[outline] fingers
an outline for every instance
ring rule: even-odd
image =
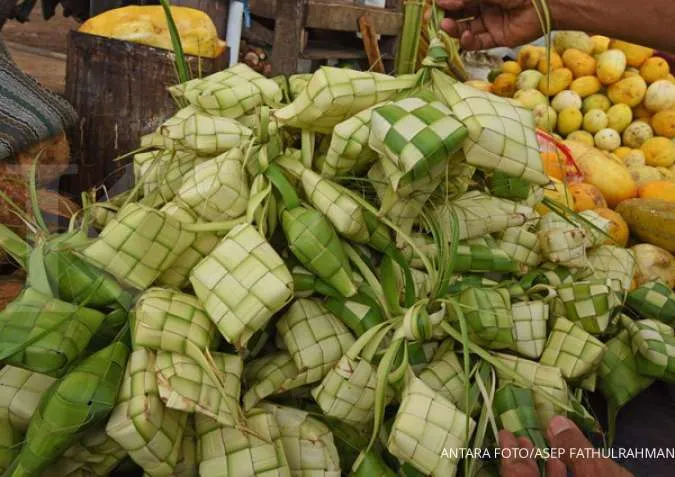
[[[578,476],[595,476],[628,477],[632,474],[608,458],[593,457],[589,454],[594,447],[571,420],[561,416],[555,416],[550,422],[547,431],[547,440],[552,448],[561,449],[560,456],[561,460]],[[574,448],[574,452],[569,451]]]
[[[522,437],[516,438],[512,433],[505,430],[501,430],[498,435],[499,444],[502,449],[508,449],[512,452],[503,453],[500,463],[500,475],[503,477],[539,477],[539,474],[536,462],[532,459],[523,458],[516,450],[520,448],[525,448],[531,450],[534,448],[532,443],[526,438]]]
[[[567,477],[567,469],[564,463],[560,459],[554,458],[549,458],[546,463],[546,473],[547,477]]]
[[[441,28],[454,38],[459,38],[462,48],[469,50],[479,50],[493,48],[497,46],[492,36],[487,30],[481,18],[479,17],[470,21],[460,22],[450,18],[446,18],[441,21]]]
[[[442,9],[448,11],[457,11],[461,10],[465,8],[472,3],[471,0],[437,0],[437,5]]]

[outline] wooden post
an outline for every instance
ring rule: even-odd
[[[139,147],[141,136],[153,131],[166,119],[176,111],[176,106],[165,88],[177,82],[172,52],[143,45],[73,31],[69,34],[66,76],[66,96],[79,115],[79,122],[74,129],[71,145],[76,173],[64,179],[68,190],[78,195],[81,191],[104,183],[110,188],[123,174],[122,165],[130,161],[114,162],[115,158]],[[227,65],[228,52],[226,51],[216,60],[187,56],[188,63],[195,76],[200,69],[204,76],[222,69]],[[129,184],[120,183],[119,188]]]
[[[298,60],[301,50],[301,40],[304,18],[304,0],[277,0],[277,4],[274,34],[274,46],[271,58],[272,70],[273,74],[282,74],[289,75],[297,72]]]

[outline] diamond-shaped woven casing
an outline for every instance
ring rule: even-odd
[[[4,364],[12,364],[33,371],[59,377],[66,373],[72,362],[80,357],[94,335],[105,319],[105,315],[99,311],[71,304],[43,294],[32,288],[27,288],[0,313],[0,352],[5,353],[14,349],[20,349],[4,359]]]
[[[381,204],[380,213],[384,215],[396,225],[405,233],[409,235],[411,234],[413,226],[433,192],[437,188],[441,181],[441,176],[436,183],[428,185],[406,197],[403,197],[396,193],[388,182],[387,175],[383,166],[383,161],[376,161],[368,172],[368,177],[371,181]],[[399,236],[397,240],[400,247],[404,243]]]
[[[106,427],[106,433],[128,451],[131,458],[150,475],[170,475],[173,471],[178,459],[187,418],[187,414],[166,408],[159,396],[155,372],[156,354],[146,349],[138,349],[131,354],[127,367],[127,371],[118,398],[118,403],[111,415]]]
[[[115,406],[124,376],[124,371],[129,351],[128,346],[120,341],[116,341],[85,358],[70,368],[65,376],[55,382],[43,396],[32,417],[18,456],[12,464],[12,473],[27,476],[37,476],[62,455],[63,451],[88,429],[101,428]]]
[[[612,282],[607,280],[590,280],[588,281],[578,281],[573,283],[561,285],[558,289],[558,294],[564,305],[566,318],[573,322],[579,322],[584,329],[592,334],[601,334],[607,329],[611,316],[620,303],[612,288]]]
[[[432,70],[432,78],[434,93],[448,104],[455,115],[468,128],[469,138],[465,141],[464,150],[468,163],[486,170],[498,170],[512,177],[522,178],[534,184],[545,185],[551,180],[545,173],[540,155],[536,133],[534,117],[530,110],[504,98],[487,93],[453,80],[440,71]]]
[[[191,104],[203,110],[212,115],[227,117],[235,119],[263,104],[273,107],[278,107],[281,103],[283,94],[281,89],[275,81],[267,78],[252,69],[244,63],[239,63],[227,69],[202,78],[197,78],[180,85],[173,86],[168,90],[176,97],[184,97]]]
[[[55,378],[6,364],[0,371],[0,406],[0,420],[7,420],[12,427],[21,432],[25,432],[32,416],[40,402],[41,397],[54,382]]]
[[[84,476],[108,476],[127,454],[126,450],[106,434],[104,429],[92,429],[83,435],[79,441],[69,447],[57,461],[52,463],[47,470],[42,473],[39,477]]]
[[[260,407],[266,411],[274,415],[278,424],[285,455],[293,477],[339,477],[341,473],[339,453],[335,445],[332,432],[324,423],[311,417],[307,412],[293,408],[270,403],[262,403]]]
[[[352,278],[351,268],[341,242],[334,228],[325,216],[313,209],[302,207],[297,207],[290,210],[285,210],[282,214],[282,226],[287,239],[290,250],[306,268],[347,297],[353,296],[357,290]]]
[[[400,91],[412,87],[418,79],[413,75],[405,75],[397,77],[371,72],[362,72],[347,68],[340,68],[323,66],[314,73],[304,89],[302,89],[292,103],[275,112],[275,117],[284,125],[329,134],[334,126],[367,108],[391,98]]]
[[[442,455],[444,449],[466,448],[475,428],[475,422],[463,413],[439,393],[433,390],[418,378],[412,376],[403,391],[403,397],[388,439],[387,448],[391,454],[410,464],[423,473],[436,477],[455,477],[457,470],[458,457]]]
[[[158,351],[156,362],[156,370],[159,395],[168,409],[174,409],[189,413],[197,412],[208,416],[225,425],[234,425],[239,416],[232,414],[238,404],[240,397],[243,362],[240,356],[221,353],[211,353],[215,373],[221,383],[215,383],[194,360],[185,355]],[[225,395],[221,394],[221,385]]]
[[[637,371],[642,375],[670,382],[675,382],[675,332],[672,327],[654,320],[644,320],[633,322],[624,316],[622,322],[631,335],[631,345],[633,351],[636,355]]]
[[[375,161],[378,157],[376,152],[372,150],[368,144],[371,128],[371,122],[373,110],[382,105],[376,105],[361,112],[337,124],[333,130],[330,145],[320,169],[321,175],[328,177],[344,175],[362,168]]]
[[[587,263],[586,253],[587,241],[587,233],[583,228],[577,227],[563,220],[544,220],[551,216],[556,215],[552,212],[545,216],[542,220],[539,227],[538,237],[541,249],[542,255],[545,260],[571,268],[584,267]]]
[[[520,376],[527,383],[529,387],[536,386],[555,398],[563,404],[568,404],[568,387],[559,368],[542,365],[533,361],[506,354],[497,354],[502,363]],[[557,415],[565,415],[566,410],[553,403],[549,397],[537,389],[533,389],[533,397],[541,431],[546,431],[551,418]],[[507,384],[521,385],[496,368],[499,383],[500,387]]]
[[[447,346],[441,346],[431,361],[419,374],[419,378],[428,386],[433,390],[439,393],[461,409],[464,407],[465,395],[464,389],[466,378],[464,374],[463,365],[459,360],[454,350]]]
[[[512,433],[518,437],[525,437],[529,439],[535,447],[542,449],[546,448],[547,444],[539,427],[539,423],[534,402],[533,394],[531,390],[518,387],[512,384],[507,384],[496,391],[494,396],[493,403],[494,412],[502,428]]]
[[[183,182],[177,194],[177,200],[187,205],[201,219],[211,222],[232,219],[242,216],[246,212],[249,196],[248,178],[243,165],[243,153],[238,149],[233,149],[198,165],[186,174]]]
[[[610,245],[603,245],[590,250],[587,255],[588,261],[588,267],[591,269],[593,278],[607,280],[611,280],[614,286],[615,291],[622,293],[626,292],[631,288],[631,284],[633,279],[636,261],[632,251],[624,248]]]
[[[537,234],[529,231],[522,227],[511,227],[504,230],[498,243],[499,248],[506,252],[511,258],[520,263],[526,265],[526,269],[537,267],[541,259],[540,246]]]
[[[298,299],[289,308],[276,324],[276,328],[288,351],[293,358],[298,370],[308,372],[308,379],[313,381],[322,379],[327,373],[354,343],[354,339],[348,328],[325,308],[323,304],[316,299]]]
[[[95,241],[83,251],[84,256],[97,266],[107,271],[121,281],[141,290],[148,288],[157,278],[164,271],[193,243],[196,235],[183,229],[180,222],[157,210],[135,203],[130,203],[121,210],[103,230]]]
[[[540,300],[534,300],[530,301],[513,303],[511,309],[513,320],[513,337],[515,342],[513,350],[521,355],[531,359],[539,359],[544,349],[547,338],[547,323],[549,316],[549,305]]]
[[[462,242],[458,245],[456,257],[454,262],[453,271],[457,273],[466,272],[504,272],[509,273],[515,271],[516,265],[511,257],[508,256],[506,252],[498,248],[491,237],[485,236],[489,239],[471,239]]]
[[[392,167],[394,172],[388,176],[393,189],[403,196],[407,196],[420,184],[436,183],[439,167],[444,168],[467,136],[467,130],[452,114],[450,109],[432,98],[412,96],[374,109],[372,115],[369,147],[381,155],[386,169]]]
[[[558,318],[554,323],[543,353],[540,360],[540,364],[559,368],[566,379],[571,380],[576,380],[594,372],[597,368],[605,352],[606,348],[603,343],[584,330],[581,326],[563,318]]]
[[[267,411],[257,408],[250,411],[247,416],[247,426],[252,432],[248,433],[240,429],[221,425],[207,417],[197,414],[194,419],[199,442],[199,452],[200,460],[199,475],[203,477],[246,476],[290,477],[290,471],[284,450],[278,425],[273,415]]]
[[[308,373],[299,371],[291,355],[286,351],[279,351],[274,353],[270,353],[247,363],[244,371],[245,381],[247,385],[247,390],[242,399],[245,410],[250,410],[266,397],[284,392],[312,382],[308,380]]]
[[[198,155],[207,156],[219,154],[238,147],[244,149],[248,144],[253,134],[252,130],[244,126],[236,120],[224,117],[212,116],[199,110],[191,105],[180,110],[172,117],[165,121],[159,129],[160,135],[174,143],[166,149],[192,151]]]
[[[359,243],[367,243],[370,237],[369,231],[365,220],[363,208],[350,196],[331,180],[324,178],[310,169],[303,169],[301,176],[301,183],[308,201],[319,211],[325,215],[339,233],[349,239]]]
[[[486,235],[502,231],[509,227],[521,227],[528,218],[521,212],[511,211],[504,210],[510,201],[486,195],[479,191],[469,191],[447,205],[440,206],[436,212],[437,216],[450,232],[453,228],[449,219],[453,213],[457,216],[459,227],[459,236],[460,240],[475,238],[480,238]]]
[[[278,311],[291,299],[293,291],[293,283],[291,275],[281,258],[267,241],[249,223],[233,228],[216,248],[193,269],[190,279],[196,294],[207,313],[227,340],[239,348],[243,348],[254,333],[265,326],[274,313]]]
[[[645,283],[628,294],[627,303],[644,318],[659,320],[667,324],[672,324],[675,320],[675,293],[666,283],[661,280],[654,280]]]
[[[467,288],[460,293],[459,303],[466,318],[470,337],[474,338],[478,343],[491,349],[502,349],[511,348],[515,345],[512,333],[513,323],[509,291],[502,289],[491,289]]]
[[[353,359],[346,355],[331,369],[319,385],[312,389],[312,395],[325,415],[334,417],[354,426],[359,427],[373,420],[374,413],[376,378],[376,368],[370,363],[362,358]]]
[[[192,269],[206,256],[216,247],[220,240],[215,233],[207,232],[197,232],[194,242],[173,262],[171,266],[158,277],[156,283],[159,285],[171,287],[177,289],[184,289],[189,283],[189,275]],[[195,223],[197,219],[195,215],[185,206],[174,202],[169,202],[163,206],[160,210],[169,216],[183,223]]]
[[[598,387],[608,401],[617,409],[622,407],[647,388],[654,382],[653,378],[640,375],[637,370],[636,357],[631,348],[631,339],[628,331],[624,330],[606,343],[607,350],[600,365],[598,373],[599,377]]]
[[[199,354],[210,348],[216,339],[216,330],[213,323],[206,314],[200,304],[194,296],[175,291],[159,288],[152,288],[143,293],[137,301],[132,314],[132,340],[135,347],[142,347],[174,353],[185,354],[195,359],[200,359]]]
[[[207,158],[201,158],[189,151],[160,150],[134,154],[134,170],[136,183],[143,181],[143,204],[155,207],[172,200],[182,184],[185,174]]]

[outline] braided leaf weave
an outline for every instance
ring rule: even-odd
[[[390,432],[387,447],[391,454],[409,463],[420,471],[433,476],[447,476],[452,477],[456,475],[458,458],[443,455],[443,449],[465,448],[475,428],[475,422],[463,413],[439,393],[434,391],[418,378],[412,376],[404,389],[403,397]]]
[[[0,415],[0,419],[5,420],[15,429],[21,432],[25,432],[42,396],[55,381],[52,377],[10,365],[6,365],[0,371]]]
[[[20,349],[6,358],[3,362],[56,377],[62,376],[74,360],[79,357],[105,319],[105,315],[99,311],[71,304],[43,294],[32,288],[27,288],[0,313],[0,353],[19,347]]]
[[[276,325],[277,330],[284,343],[286,348],[293,358],[298,370],[307,372],[309,381],[319,381],[329,371],[354,343],[354,339],[347,327],[324,307],[322,303],[317,300],[307,299],[297,299],[279,320]]]
[[[634,309],[640,313],[642,317],[661,321],[667,324],[672,324],[675,320],[675,293],[666,283],[661,280],[652,280],[642,285],[628,294],[627,303]]]
[[[148,288],[194,241],[196,235],[183,229],[180,222],[157,210],[132,202],[122,208],[100,234],[96,240],[83,251],[84,256],[94,264],[110,273],[121,281],[142,290]]]
[[[542,354],[547,338],[547,323],[549,316],[549,305],[540,300],[534,300],[530,301],[513,303],[511,308],[513,319],[513,325],[514,351],[530,359],[539,359]]]
[[[448,104],[454,114],[468,129],[469,137],[463,146],[468,163],[482,169],[500,171],[512,177],[522,178],[534,184],[545,185],[550,181],[545,173],[539,152],[539,145],[537,140],[533,115],[530,110],[505,99],[479,90],[452,80],[440,71],[432,70],[432,78],[434,93]]]
[[[176,466],[181,448],[183,435],[188,415],[182,412],[166,408],[160,397],[155,373],[156,357],[154,352],[141,348],[133,352],[130,357],[124,381],[115,407],[106,426],[106,433],[127,450],[131,458],[149,475],[170,475]]]
[[[554,324],[540,360],[541,364],[559,368],[566,379],[575,380],[594,372],[599,364],[606,350],[605,344],[584,330],[581,326],[563,318],[558,318]]]
[[[254,333],[265,326],[274,313],[280,310],[292,297],[293,285],[291,274],[280,257],[268,242],[249,223],[235,227],[218,246],[193,269],[190,278],[196,294],[207,313],[224,337],[231,343],[238,347],[244,347]]]
[[[240,400],[240,381],[243,370],[243,362],[240,356],[221,353],[212,353],[214,370],[227,396],[223,397],[219,388],[194,360],[184,355],[159,351],[156,360],[156,368],[159,396],[168,408],[190,413],[198,412],[212,418],[225,425],[234,425],[236,419],[231,414],[233,408]],[[229,398],[229,402],[224,401]]]
[[[282,100],[282,90],[276,82],[261,75],[244,63],[239,63],[229,68],[203,78],[197,78],[180,85],[168,89],[176,97],[184,97],[191,104],[214,116],[220,116],[235,119],[263,104],[273,107],[278,107]]]
[[[370,148],[382,155],[385,166],[392,166],[394,170],[389,179],[394,190],[404,196],[408,195],[421,184],[436,183],[438,174],[461,146],[467,135],[467,129],[454,117],[449,109],[432,98],[414,97],[407,98],[373,109],[369,142]]]

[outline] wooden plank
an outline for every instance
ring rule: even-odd
[[[364,7],[339,4],[319,4],[309,1],[307,8],[307,15],[305,23],[305,27],[341,31],[359,31],[358,23],[358,19],[362,16],[366,14],[370,17],[371,22],[376,31],[382,35],[399,35],[402,25],[403,17],[401,13],[378,8],[368,8]]]
[[[298,59],[301,49],[303,22],[304,0],[277,0],[276,5],[277,6],[274,36],[274,46],[271,57],[272,73],[289,75],[297,72]]]
[[[370,21],[368,15],[364,15],[359,20],[359,25],[365,51],[368,57],[369,69],[376,72],[383,73],[385,72],[378,43],[377,34]]]
[[[176,105],[165,89],[177,81],[172,51],[72,31],[69,36],[66,78],[66,97],[76,110],[80,119],[72,137],[73,161],[77,169],[77,174],[64,179],[68,190],[76,194],[93,186],[105,183],[109,188],[116,185],[122,188],[130,184],[117,182],[123,175],[122,163],[114,162],[115,158],[139,147],[141,135],[154,131],[161,123],[176,111]],[[192,71],[197,72],[200,66],[203,76],[225,68],[229,55],[227,50],[216,60],[186,56]]]
[[[358,20],[362,15],[366,14],[370,16],[373,26],[380,35],[399,35],[403,22],[403,16],[400,10],[400,1],[398,9],[392,9],[372,8],[341,3],[326,3],[313,0],[308,0],[306,7],[306,16],[303,27],[310,28],[355,32],[359,31]],[[275,19],[276,11],[276,5],[279,0],[250,0],[250,7],[253,14],[266,18]]]
[[[302,58],[310,60],[327,60],[331,59],[338,60],[363,60],[367,59],[366,53],[361,49],[333,47],[322,45],[318,45],[310,43],[301,54]],[[383,54],[382,59],[387,60],[392,59],[392,55]]]

